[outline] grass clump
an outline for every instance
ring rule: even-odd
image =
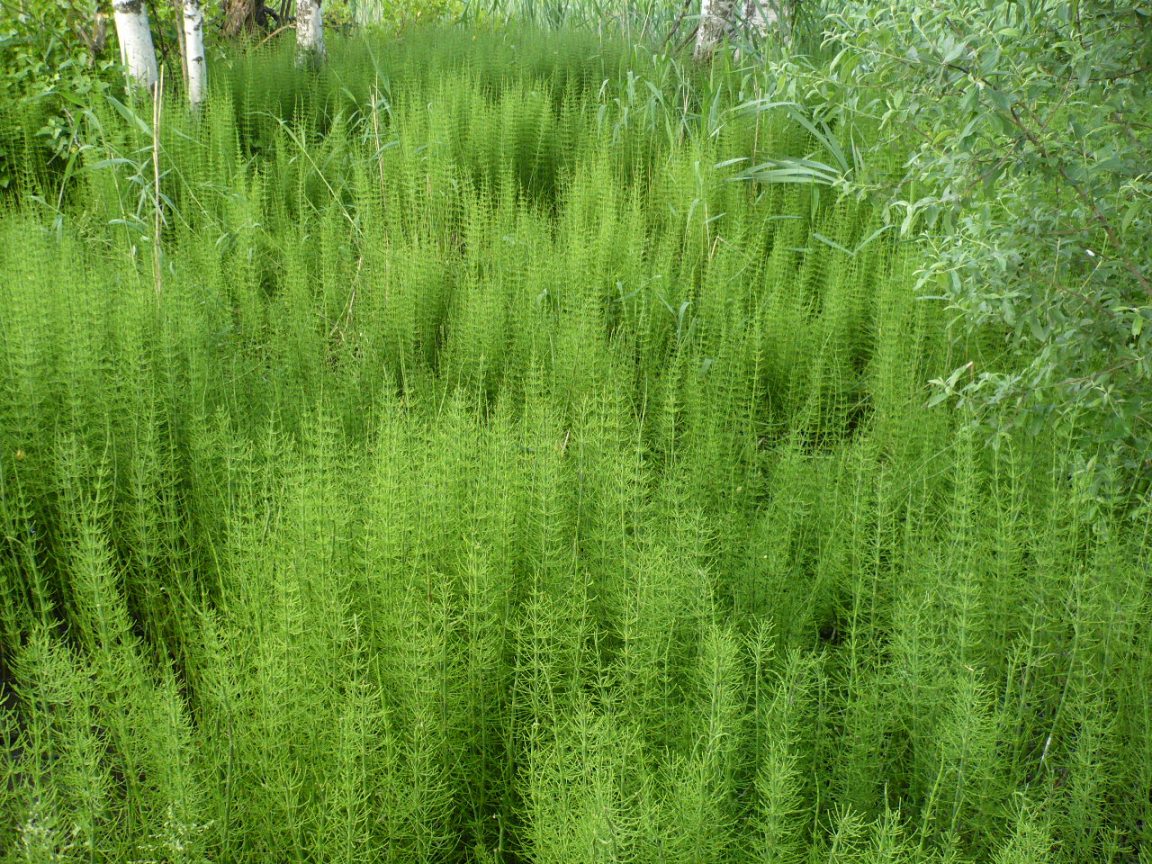
[[[96,107],[81,166],[66,178],[36,167],[0,216],[0,723],[5,751],[0,860],[634,862],[1139,861],[1150,849],[1148,538],[1129,518],[1083,508],[1066,443],[1042,434],[983,449],[961,417],[925,409],[925,382],[951,362],[938,309],[913,297],[922,251],[887,232],[880,209],[820,185],[771,182],[746,167],[813,156],[824,145],[786,109],[747,109],[772,84],[735,67],[709,78],[580,35],[414,30],[390,46],[333,41],[331,69],[311,78],[278,51],[238,57],[199,116],[166,110],[161,133],[162,197],[147,187],[152,133],[126,105]]]

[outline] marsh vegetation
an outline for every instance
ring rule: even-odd
[[[519,27],[417,29],[387,40],[329,36],[327,69],[301,70],[278,44],[217,64],[201,111],[118,98],[93,101],[63,159],[26,137],[0,213],[0,819],[2,861],[320,862],[1142,862],[1152,853],[1152,656],[1146,523],[1092,496],[1071,433],[1054,428],[1005,432],[993,448],[961,407],[927,407],[930,380],[1002,350],[995,332],[957,337],[943,304],[922,299],[927,245],[894,223],[884,201],[836,182],[899,170],[911,144],[876,117],[843,134],[808,104],[774,97],[770,73],[723,57],[704,70],[589,33]]]

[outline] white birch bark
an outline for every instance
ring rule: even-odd
[[[701,10],[694,55],[697,60],[703,61],[709,59],[716,49],[733,30],[736,22],[737,0],[701,0]]]
[[[745,20],[752,32],[758,36],[766,36],[775,27],[779,25],[780,18],[776,3],[771,0],[746,0],[745,7]]]
[[[297,65],[315,65],[324,61],[326,54],[324,43],[321,4],[321,0],[298,0],[296,21],[297,37]]]
[[[121,60],[131,77],[141,85],[150,89],[158,82],[158,68],[146,10],[143,0],[113,0],[114,21],[120,48]]]
[[[207,75],[204,41],[204,19],[199,0],[183,0],[183,25],[185,56],[185,66],[187,78],[187,91],[189,102],[193,107],[200,106],[206,93]]]

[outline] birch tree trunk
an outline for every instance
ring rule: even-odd
[[[323,30],[321,6],[321,0],[298,0],[296,21],[297,37],[297,66],[314,66],[324,62],[326,55],[323,37]]]
[[[745,7],[745,20],[752,32],[758,36],[766,36],[772,29],[780,24],[780,17],[776,2],[772,0],[746,0]]]
[[[141,85],[150,89],[154,87],[158,79],[158,68],[146,10],[143,0],[113,0],[114,21],[120,48],[121,60],[131,77]]]
[[[710,59],[715,50],[733,30],[736,22],[737,0],[701,0],[701,10],[694,55],[699,62]]]
[[[183,27],[185,55],[184,59],[189,103],[195,108],[202,103],[206,91],[207,75],[203,33],[204,21],[200,0],[183,0]]]

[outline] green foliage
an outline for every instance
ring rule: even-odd
[[[1045,2],[908,4],[871,2],[838,4],[824,25],[835,54],[832,77],[816,68],[812,88],[849,94],[850,114],[879,116],[902,135],[913,128],[922,140],[902,174],[877,185],[892,197],[893,216],[906,234],[928,229],[935,251],[921,278],[923,294],[945,301],[956,317],[954,371],[937,379],[933,403],[950,399],[975,409],[995,444],[1011,429],[1073,428],[1082,448],[1087,497],[1102,503],[1130,503],[1147,495],[1152,472],[1147,456],[1152,448],[1152,335],[1152,263],[1148,245],[1152,115],[1146,95],[1152,82],[1152,18],[1146,4],[1113,0],[1049,0]]]
[[[89,104],[101,101],[113,76],[113,66],[103,53],[106,25],[96,14],[96,4],[82,0],[19,0],[6,4],[0,17],[0,194],[24,180],[23,164],[45,152],[63,164],[73,157],[77,149],[77,119]]]
[[[707,71],[585,33],[412,28],[397,40],[330,40],[331,66],[315,74],[296,71],[289,44],[233,56],[199,115],[166,104],[157,145],[146,106],[106,98],[89,105],[71,170],[42,157],[0,215],[0,811],[0,861],[785,862],[1138,861],[1152,842],[1149,538],[1133,521],[1084,508],[1072,433],[1006,431],[999,449],[986,448],[964,415],[925,408],[928,381],[952,367],[945,309],[915,297],[930,247],[886,227],[883,198],[852,194],[899,171],[909,144],[882,122],[833,107],[722,57]],[[748,168],[819,163],[835,170],[834,183],[784,182]]]

